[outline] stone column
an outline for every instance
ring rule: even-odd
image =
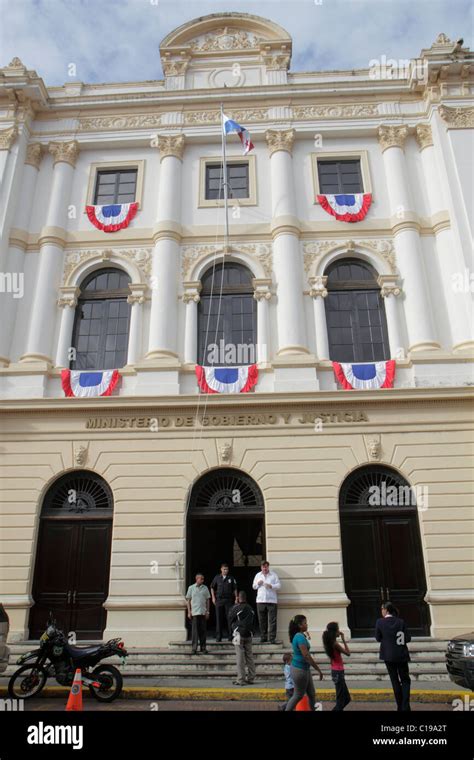
[[[471,302],[470,293],[462,289],[456,290],[456,280],[464,280],[464,266],[462,252],[456,246],[453,233],[449,222],[442,221],[438,224],[435,219],[435,230],[437,258],[441,275],[440,289],[444,291],[453,345],[453,351],[472,350],[474,346]],[[441,212],[446,211],[447,205],[444,200],[442,190],[442,184],[438,170],[431,128],[429,124],[417,124],[416,129],[416,138],[420,150],[430,213],[432,217]]]
[[[299,241],[299,223],[296,213],[292,158],[292,152],[295,136],[295,129],[283,130],[285,131],[268,130],[265,135],[270,154],[272,201],[273,264],[277,289],[278,356],[297,354],[309,354],[306,344],[304,309],[302,293],[302,265]]]
[[[127,359],[127,365],[134,365],[141,359],[142,341],[143,307],[146,300],[146,286],[140,283],[132,284],[128,285],[132,294],[128,296],[127,301],[131,306],[130,326]]]
[[[184,347],[184,362],[192,364],[197,364],[198,338],[198,305],[200,301],[200,294],[202,286],[200,281],[189,281],[182,284],[184,285],[183,303],[185,304],[185,324]]]
[[[10,244],[6,260],[5,272],[24,289],[24,260],[28,237],[29,226],[36,186],[42,154],[42,146],[38,143],[31,143],[27,148],[25,163],[22,176],[20,193],[21,203],[17,204],[10,239]],[[0,331],[0,366],[7,366],[10,360],[11,341],[19,303],[23,299],[11,293],[3,293],[0,299],[0,323],[3,327]]]
[[[57,304],[62,310],[59,335],[55,363],[56,367],[69,368],[70,357],[69,352],[72,346],[72,336],[76,309],[80,292],[80,288],[73,286],[71,287],[62,287],[59,289],[60,295]]]
[[[256,362],[263,363],[270,361],[270,349],[269,342],[270,338],[269,327],[269,303],[272,296],[270,288],[272,283],[271,278],[265,278],[257,279],[252,280],[254,291],[254,298],[257,302],[257,351]]]
[[[35,285],[25,353],[20,361],[37,361],[51,363],[52,342],[55,326],[57,292],[59,287],[63,263],[63,254],[66,241],[67,211],[71,192],[74,170],[79,153],[79,146],[77,141],[49,143],[49,151],[54,157],[53,177],[46,222],[40,234],[40,246],[39,259],[35,279]]]
[[[4,178],[10,150],[18,135],[18,127],[14,125],[8,128],[0,130],[0,186],[1,186]]]
[[[409,130],[406,126],[380,126],[378,132],[379,142],[382,148],[388,192],[392,217],[392,225],[397,263],[403,282],[405,315],[407,325],[410,351],[415,352],[438,349],[440,345],[436,338],[422,257],[418,219],[412,208],[412,203],[409,191],[403,146]]]
[[[169,361],[177,359],[178,275],[178,266],[180,255],[181,227],[181,173],[185,139],[183,135],[159,136],[158,141],[161,166],[159,180],[157,222],[154,232],[154,246],[152,268],[152,294],[149,342],[147,360]]]
[[[329,360],[329,346],[325,306],[324,300],[328,294],[326,287],[328,276],[321,276],[310,277],[309,282],[311,287],[310,292],[313,302],[315,326],[316,344],[316,355],[319,361]]]
[[[405,354],[405,349],[401,337],[397,298],[401,295],[402,291],[396,275],[380,275],[377,281],[381,289],[381,295],[385,302],[385,309],[391,358],[402,358]]]

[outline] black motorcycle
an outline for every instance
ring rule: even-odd
[[[57,628],[56,622],[50,613],[46,630],[40,638],[40,648],[22,655],[17,661],[17,665],[22,665],[11,677],[8,686],[8,693],[11,699],[29,699],[39,694],[45,685],[48,677],[54,677],[59,684],[71,687],[77,667],[81,669],[83,684],[89,687],[90,692],[100,702],[111,702],[119,696],[123,687],[123,680],[120,672],[115,666],[108,664],[96,665],[102,660],[115,655],[124,658],[128,655],[120,638],[112,639],[103,644],[86,647],[80,647],[69,644],[63,632]],[[30,664],[23,664],[29,660],[35,660]]]

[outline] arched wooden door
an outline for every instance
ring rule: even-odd
[[[239,590],[246,591],[248,602],[255,608],[256,593],[252,588],[253,580],[265,555],[264,506],[263,495],[254,480],[243,472],[232,468],[223,468],[207,472],[196,482],[192,490],[187,518],[187,548],[186,579],[188,585],[193,583],[197,572],[203,573],[208,587],[215,575],[219,574],[221,563],[228,563],[231,574],[235,576]],[[210,630],[214,629],[214,610],[211,604]]]
[[[53,612],[59,626],[65,633],[74,632],[77,639],[101,639],[106,623],[106,612],[103,605],[108,593],[112,530],[113,502],[112,492],[106,482],[93,472],[77,471],[66,474],[54,482],[46,494],[41,513],[32,593],[34,604],[30,612],[29,633],[31,639],[37,639],[43,633],[49,611]]]
[[[347,478],[341,487],[340,503],[341,536],[345,586],[346,593],[350,600],[348,611],[348,623],[353,637],[373,636],[375,620],[380,616],[381,601],[388,600],[393,602],[406,622],[412,635],[424,636],[429,635],[430,618],[428,606],[424,599],[427,590],[416,502],[409,484],[395,471],[382,466],[370,466],[358,469]]]

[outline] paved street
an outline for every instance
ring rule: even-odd
[[[157,710],[161,712],[166,711],[262,711],[277,711],[279,703],[266,701],[231,701],[219,702],[215,701],[179,700],[166,700],[156,701],[150,700],[120,699],[108,705],[99,703],[86,698],[83,703],[84,711],[148,711]],[[65,708],[63,700],[55,698],[56,699],[37,699],[30,703],[25,702],[25,711],[61,711]],[[394,712],[394,705],[386,702],[357,702],[353,701],[345,711],[373,711]],[[435,712],[452,711],[451,704],[428,704],[412,703],[412,710]],[[323,702],[323,711],[333,710],[334,702]]]

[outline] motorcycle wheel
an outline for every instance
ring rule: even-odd
[[[48,677],[48,673],[44,667],[30,664],[22,666],[12,675],[8,684],[8,694],[11,699],[30,699],[40,693],[46,683]]]
[[[87,676],[91,677],[95,677],[101,682],[101,686],[98,688],[91,685],[89,687],[90,691],[94,698],[101,702],[111,702],[120,696],[123,686],[123,680],[120,671],[112,665],[105,664],[97,667]]]

